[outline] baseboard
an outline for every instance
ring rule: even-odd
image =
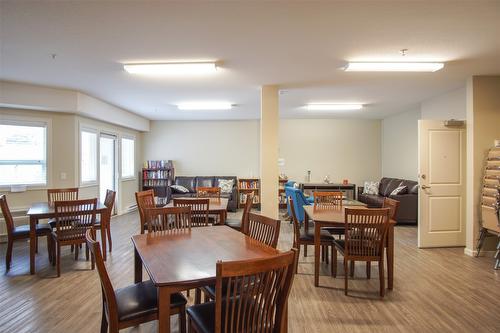
[[[493,258],[495,255],[496,251],[487,251],[481,250],[480,253],[480,257],[488,257]],[[473,250],[466,248],[464,250],[464,254],[474,257],[477,255],[477,250]]]

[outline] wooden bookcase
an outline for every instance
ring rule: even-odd
[[[156,197],[162,198],[163,201],[170,202],[171,192],[169,187],[173,184],[174,178],[174,169],[172,161],[168,161],[147,161],[142,169],[141,180],[141,186],[142,190],[146,190],[153,189]]]
[[[284,186],[288,179],[279,179],[278,202],[279,200],[279,209],[286,209],[287,207],[287,198],[285,192]]]
[[[238,178],[238,207],[243,208],[245,204],[246,199],[246,195],[252,192],[254,193],[254,198],[253,207],[260,208],[260,178]]]

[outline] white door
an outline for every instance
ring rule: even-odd
[[[99,179],[100,177],[99,186],[99,198],[101,202],[104,202],[106,194],[106,192],[108,189],[116,191],[116,183],[117,185],[116,176],[117,174],[116,169],[116,137],[111,135],[105,134],[100,134],[100,168]]]
[[[427,120],[419,120],[418,140],[419,144],[418,152],[419,174],[419,202],[418,247],[442,247],[465,246],[465,175],[466,136],[465,127],[446,127],[443,121]]]

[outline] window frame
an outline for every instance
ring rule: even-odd
[[[80,187],[84,187],[95,186],[99,185],[99,152],[100,148],[99,143],[99,130],[93,127],[81,124],[79,128],[79,168],[78,166],[79,173],[79,183]],[[96,145],[95,168],[95,176],[96,174],[95,180],[83,181],[82,176],[82,169],[83,171],[82,164],[83,161],[82,156],[82,132],[92,133],[95,135],[96,141]]]
[[[123,181],[128,181],[135,180],[137,179],[136,170],[136,143],[137,141],[135,136],[131,135],[121,135],[120,138],[119,149],[120,147],[120,161],[119,166],[120,166],[119,170],[120,180]],[[130,176],[124,176],[123,173],[123,140],[125,139],[133,141],[134,153],[133,160],[133,164],[132,175]]]
[[[0,124],[5,125],[22,126],[45,127],[45,149],[44,153],[45,157],[45,183],[27,184],[4,184],[0,185],[0,190],[5,191],[10,191],[15,186],[22,186],[26,188],[26,190],[43,190],[51,187],[52,181],[52,149],[51,151],[52,143],[52,123],[50,118],[25,117],[7,114],[0,114]],[[38,164],[36,163],[18,163],[23,165],[34,164]],[[19,160],[11,160],[15,162]]]

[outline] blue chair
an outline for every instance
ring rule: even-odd
[[[286,188],[285,190],[287,197],[292,197],[293,201],[294,209],[297,216],[297,221],[298,219],[299,223],[303,223],[305,213],[303,207],[305,205],[312,205],[313,203],[308,200],[304,195],[300,189],[294,188]]]

